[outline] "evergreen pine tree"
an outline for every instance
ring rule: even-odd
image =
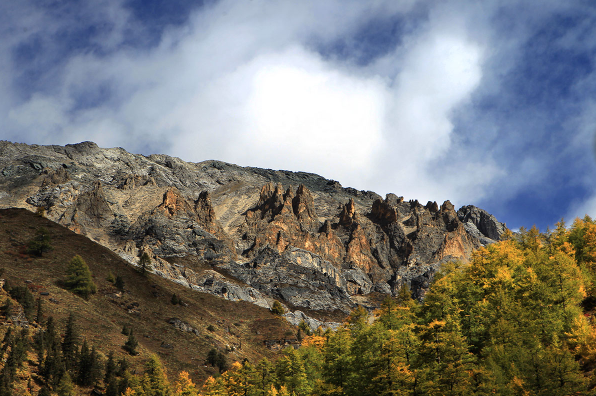
[[[78,363],[78,367],[77,384],[84,386],[91,386],[90,378],[90,374],[92,362],[91,361],[91,356],[86,340],[84,340],[79,353],[78,357],[79,359]]]
[[[105,368],[104,382],[107,384],[110,382],[111,378],[116,376],[117,370],[117,366],[114,357],[114,352],[110,351],[108,355],[108,359]]]
[[[35,236],[28,243],[28,247],[27,249],[28,253],[41,257],[43,253],[48,252],[52,250],[50,233],[46,228],[41,227],[36,230]]]
[[[215,363],[218,368],[220,373],[222,373],[228,369],[227,359],[226,358],[224,354],[220,352],[218,352]]]
[[[71,312],[69,315],[66,326],[64,338],[62,344],[62,352],[66,369],[69,370],[73,370],[76,366],[77,361],[78,343],[78,334],[77,330],[75,326],[75,321],[74,314]]]
[[[142,275],[146,275],[149,271],[151,267],[151,260],[147,252],[143,252],[140,259],[139,264],[139,270]]]
[[[112,373],[112,375],[105,380],[106,387],[105,396],[119,396],[119,381],[117,377]]]
[[[196,386],[190,378],[187,371],[180,372],[177,380],[174,386],[174,396],[198,396],[198,390]]]
[[[40,389],[38,396],[51,396],[51,392],[47,385],[43,385]]]
[[[144,382],[143,387],[144,387],[146,396],[168,396],[170,392],[169,384],[161,363],[159,359],[156,355],[152,355],[147,363],[146,362],[145,369]]]
[[[130,354],[134,356],[138,354],[137,350],[138,344],[138,342],[134,336],[133,331],[134,330],[130,329],[128,338],[125,344],[124,345],[124,349]]]
[[[95,293],[97,289],[95,284],[92,279],[91,271],[80,255],[75,255],[68,264],[67,273],[67,277],[64,283],[67,289],[72,291],[73,293],[78,294],[87,300],[91,294]]]
[[[58,396],[73,396],[75,395],[74,390],[74,385],[70,376],[68,372],[65,372],[60,381],[57,388],[57,392]]]
[[[39,325],[43,325],[43,302],[41,298],[42,297],[38,297],[37,302],[37,310],[35,320]]]
[[[122,277],[123,276],[118,275],[116,278],[114,285],[118,290],[123,291],[124,289],[124,281]]]
[[[213,367],[216,365],[217,361],[218,351],[214,348],[212,348],[208,353],[206,361],[209,364]]]

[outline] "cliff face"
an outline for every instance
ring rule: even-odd
[[[47,217],[110,248],[135,265],[143,251],[151,255],[156,272],[177,282],[230,299],[247,299],[264,306],[278,298],[293,309],[348,312],[356,304],[373,304],[379,294],[393,294],[404,284],[409,284],[418,297],[422,296],[433,274],[442,263],[456,259],[466,260],[476,247],[498,240],[506,227],[485,211],[470,205],[457,211],[448,200],[440,206],[433,202],[424,205],[389,194],[383,199],[375,193],[344,188],[338,183],[313,174],[241,167],[216,161],[190,163],[164,155],[133,155],[120,148],[102,149],[90,142],[64,146],[35,146],[0,141],[0,207],[45,208]]]

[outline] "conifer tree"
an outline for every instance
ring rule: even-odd
[[[129,333],[128,338],[125,344],[124,345],[124,349],[130,354],[134,356],[138,354],[137,350],[138,344],[138,342],[134,336],[133,331],[132,329],[129,329]]]
[[[36,231],[35,235],[29,242],[27,251],[31,254],[41,257],[43,254],[52,250],[50,232],[44,227],[39,227]]]
[[[228,396],[229,394],[226,389],[220,376],[217,380],[216,378],[210,376],[205,382],[201,390],[201,396]]]
[[[145,372],[143,382],[143,386],[146,396],[168,396],[170,392],[169,384],[161,363],[159,359],[156,355],[151,355],[151,356],[145,366]]]
[[[222,352],[218,352],[216,357],[215,364],[218,368],[220,373],[224,372],[228,369],[228,365],[227,360],[225,356]]]
[[[102,378],[102,372],[103,368],[102,363],[99,357],[99,355],[94,345],[91,350],[90,359],[89,381],[91,385],[96,386]]]
[[[196,386],[190,378],[188,372],[182,370],[179,374],[178,378],[174,385],[174,396],[198,396],[198,390]]]
[[[38,297],[37,302],[37,308],[36,317],[35,321],[40,325],[43,325],[43,302],[41,298],[42,297]]]
[[[256,365],[255,382],[255,386],[254,388],[257,395],[264,395],[266,392],[275,381],[274,374],[274,368],[271,362],[268,359],[264,358]]]
[[[67,277],[64,283],[67,289],[72,291],[73,293],[78,294],[84,298],[87,299],[96,292],[97,288],[92,279],[91,271],[80,255],[75,255],[68,264],[67,273]]]
[[[124,289],[124,281],[122,277],[123,276],[118,275],[116,278],[115,282],[115,286],[118,290],[123,291]]]
[[[143,252],[140,259],[139,264],[139,270],[142,275],[146,275],[149,271],[151,267],[151,260],[147,252]]]
[[[216,365],[217,361],[217,357],[218,353],[217,349],[213,348],[209,350],[206,360],[207,364],[209,364],[213,367]]]
[[[276,376],[278,385],[287,387],[288,391],[296,393],[298,395],[307,395],[310,391],[308,384],[305,367],[303,362],[299,355],[294,348],[289,347],[283,350],[283,357],[278,360],[276,364]]]
[[[75,395],[74,390],[74,385],[70,376],[68,372],[65,372],[60,381],[57,388],[57,392],[58,396],[73,396]]]
[[[77,361],[76,357],[78,349],[78,332],[76,328],[75,323],[74,314],[71,312],[69,315],[66,326],[64,338],[62,344],[62,352],[66,369],[69,370],[73,370],[76,366]]]
[[[106,363],[105,369],[104,382],[107,384],[111,382],[112,377],[115,377],[117,372],[117,366],[114,357],[114,352],[110,351],[108,355],[108,359]]]
[[[77,381],[80,385],[85,386],[90,386],[89,377],[90,368],[91,364],[90,353],[86,340],[84,340],[78,355],[79,360],[77,365],[78,371]]]
[[[348,384],[351,373],[350,369],[351,365],[351,357],[350,352],[351,344],[350,333],[348,329],[342,327],[328,337],[323,350],[323,355],[324,363],[322,369],[322,374],[326,383],[334,385],[337,391],[342,392]]]

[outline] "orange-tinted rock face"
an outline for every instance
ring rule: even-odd
[[[306,308],[347,309],[353,304],[350,295],[358,294],[357,302],[373,291],[392,294],[403,283],[428,284],[433,272],[446,260],[468,258],[474,248],[498,240],[506,227],[483,210],[472,206],[461,207],[458,213],[450,202],[421,204],[416,200],[407,202],[391,193],[383,199],[374,193],[341,187],[339,183],[312,174],[241,167],[216,161],[189,163],[164,155],[139,156],[128,153],[121,149],[102,149],[89,142],[66,146],[30,146],[0,141],[0,204],[5,206],[44,207],[48,217],[135,260],[142,251],[151,251],[155,260],[192,255],[214,267],[223,267],[239,280],[248,282],[272,296]],[[162,272],[166,275],[168,265],[164,260]]]
[[[157,208],[164,211],[164,213],[170,217],[178,215],[181,211],[185,215],[190,215],[191,217],[194,215],[194,211],[188,202],[183,198],[181,196],[179,192],[175,187],[170,187],[164,194],[163,199],[163,203]]]

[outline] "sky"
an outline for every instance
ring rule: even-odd
[[[0,2],[0,139],[31,144],[67,144],[90,140],[104,147],[124,147],[128,152],[144,154],[163,153],[194,162],[215,159],[245,166],[312,172],[357,189],[396,194],[422,202],[450,200],[456,207],[471,204],[484,208],[513,229],[535,225],[544,230],[563,218],[569,223],[586,214],[596,217],[596,2],[589,0],[482,1],[372,0],[252,0],[248,1],[134,0],[23,0]]]

